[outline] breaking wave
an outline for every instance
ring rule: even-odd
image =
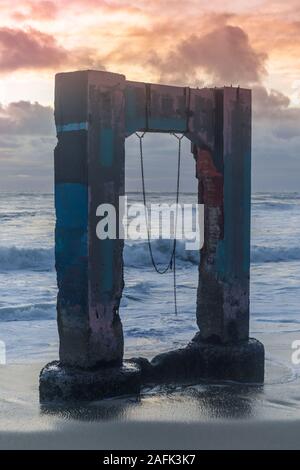
[[[6,247],[0,247],[0,272],[7,271],[29,270],[36,271],[50,271],[54,269],[54,249],[50,248],[28,248]],[[251,263],[263,263],[280,262],[289,261],[300,260],[300,248],[296,246],[294,247],[269,247],[255,245],[251,247]],[[146,241],[138,241],[125,243],[124,254],[125,267],[136,268],[151,267],[151,260],[149,254],[148,245]],[[169,262],[173,244],[171,240],[153,240],[151,243],[154,257],[156,262],[160,265],[165,265]],[[186,250],[184,241],[178,240],[176,250],[176,258],[179,268],[189,264],[198,265],[200,256],[198,251]]]
[[[279,247],[251,246],[251,262],[256,263],[279,262],[300,260],[300,247]]]
[[[48,271],[54,269],[54,250],[51,248],[18,248],[14,246],[10,247],[0,247],[0,271],[25,270],[29,270]]]
[[[130,242],[125,245],[124,254],[124,258],[125,266],[130,267],[146,267],[151,265],[151,261],[147,241],[141,242]],[[152,240],[151,243],[153,255],[157,264],[165,265],[169,262],[173,246],[173,240]],[[192,250],[185,250],[185,241],[178,240],[176,244],[176,258],[180,263],[187,262],[194,264],[199,264],[199,252]]]
[[[56,317],[56,313],[55,302],[44,303],[27,305],[23,305],[8,307],[4,307],[0,308],[0,322],[26,321],[47,320],[54,320]]]

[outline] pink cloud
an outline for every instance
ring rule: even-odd
[[[30,0],[26,1],[20,2],[20,8],[15,11],[13,11],[12,16],[16,21],[34,20],[45,21],[49,20],[54,19],[59,11],[58,4],[53,1],[47,0],[39,1],[37,2]]]
[[[0,72],[9,72],[21,69],[42,69],[60,66],[63,62],[67,60],[68,55],[66,50],[59,46],[54,38],[50,35],[31,28],[25,31],[20,29],[4,28],[0,28]]]
[[[266,55],[255,51],[251,45],[248,36],[242,28],[236,26],[224,25],[205,35],[193,35],[180,43],[175,52],[171,53],[164,66],[163,71],[167,72],[175,68],[184,69],[187,67],[192,70],[198,67],[202,68],[217,80],[221,80],[225,83],[252,83],[259,82],[261,77],[265,72],[264,63],[266,59]]]
[[[102,71],[104,67],[98,55],[98,51],[92,48],[86,47],[77,48],[68,50],[59,45],[53,36],[39,31],[32,28],[26,30],[7,28],[0,28],[0,73],[7,73],[22,70],[41,70],[43,69],[56,71],[70,67],[83,69],[88,68],[94,68]]]

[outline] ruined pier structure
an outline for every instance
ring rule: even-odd
[[[40,386],[42,399],[73,394],[78,397],[105,396],[122,393],[139,386],[140,382],[203,379],[231,379],[262,382],[264,374],[264,350],[260,342],[249,338],[250,203],[251,187],[251,90],[231,87],[198,89],[127,81],[124,75],[100,71],[79,71],[57,74],[55,92],[55,118],[58,141],[55,151],[55,194],[56,224],[55,241],[58,290],[57,308],[60,343],[60,360],[45,367],[41,373]],[[118,312],[124,284],[123,275],[123,240],[98,240],[96,233],[97,218],[96,210],[100,203],[111,203],[118,209],[119,197],[125,194],[125,138],[138,131],[183,133],[191,141],[199,187],[199,202],[205,205],[205,239],[201,254],[197,300],[197,321],[200,331],[186,348],[158,356],[151,362],[139,358],[129,363],[123,363],[123,332]]]

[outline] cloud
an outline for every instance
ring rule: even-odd
[[[275,117],[290,105],[290,99],[285,95],[279,91],[273,90],[268,91],[265,87],[261,86],[257,86],[253,88],[254,108],[254,112],[256,117]]]
[[[266,66],[267,54],[260,52],[253,47],[246,32],[240,27],[226,24],[235,16],[228,13],[204,15],[199,21],[198,31],[186,37],[186,31],[181,28],[181,19],[176,17],[172,22],[158,21],[148,27],[137,25],[128,29],[124,34],[125,39],[121,40],[103,59],[103,63],[114,64],[124,67],[128,66],[141,67],[147,74],[152,73],[156,81],[173,84],[201,85],[204,81],[209,84],[217,85],[230,84],[248,86],[260,82],[266,73]],[[193,19],[191,24],[194,25]],[[197,30],[194,26],[192,29]]]
[[[28,190],[37,189],[43,191],[52,190],[53,180],[53,152],[56,142],[56,137],[53,114],[53,109],[47,106],[43,106],[38,103],[31,103],[27,101],[20,101],[11,103],[5,107],[0,105],[0,150],[1,170],[0,175],[1,187],[8,190],[19,188]],[[26,180],[23,178],[26,174]]]
[[[263,86],[253,88],[253,120],[264,129],[268,129],[271,134],[281,140],[289,140],[295,138],[300,138],[300,128],[299,124],[300,120],[300,108],[290,106],[290,99],[281,92],[274,90],[267,91]]]
[[[281,92],[274,90],[268,90],[262,86],[258,86],[253,88],[253,147],[252,156],[253,189],[261,191],[280,190],[298,190],[299,186],[300,162],[299,156],[300,140],[300,128],[298,124],[300,121],[300,108],[290,106],[290,99]]]
[[[16,10],[13,11],[11,15],[14,20],[21,22],[28,20],[47,21],[56,19],[63,10],[64,14],[66,10],[71,11],[93,9],[93,12],[100,11],[111,14],[124,12],[130,14],[142,12],[138,6],[139,5],[134,5],[129,2],[121,3],[102,0],[58,0],[54,1],[48,0],[22,0]],[[11,10],[11,4],[9,6]]]
[[[55,39],[50,35],[31,28],[26,31],[20,29],[4,28],[0,28],[0,72],[9,72],[21,69],[40,69],[58,66],[62,65],[66,61],[68,57],[67,51],[58,45]]]
[[[11,145],[9,145],[9,140],[0,135],[0,156],[1,164],[0,181],[2,190],[51,191],[53,190],[53,150],[55,146],[56,138],[49,137],[46,141],[44,137],[15,136],[11,141]]]
[[[238,84],[243,84],[257,83],[265,73],[265,67],[266,55],[255,51],[250,44],[248,36],[240,27],[227,25],[224,25],[204,35],[198,35],[194,34],[180,42],[175,49],[171,50],[165,59],[161,59],[156,53],[149,60],[149,64],[160,72],[162,79],[170,80],[171,77],[179,77],[186,79],[200,69],[209,74],[214,82]]]
[[[26,30],[6,28],[0,28],[0,72],[4,73],[13,72],[19,70],[27,70],[54,69],[57,71],[67,67],[80,68],[96,68],[103,71],[104,67],[99,57],[98,51],[93,48],[85,47],[81,47],[69,50],[62,47],[57,43],[54,37],[48,34],[44,33],[32,28]]]
[[[99,57],[98,51],[93,48],[85,47],[80,47],[73,50],[69,52],[69,66],[74,68],[78,68],[82,70],[86,69],[103,70],[107,70],[103,63],[102,57]]]
[[[288,5],[276,0],[264,2],[258,0],[251,4],[234,0],[215,0],[211,3],[200,0],[187,0],[184,6],[174,0],[51,0],[47,1],[21,0],[14,2],[1,0],[1,12],[6,8],[7,28],[0,28],[0,73],[31,70],[28,81],[32,93],[40,70],[58,71],[82,68],[104,69],[104,63],[108,70],[124,73],[128,79],[194,86],[230,84],[253,87],[253,188],[262,190],[274,188],[275,182],[288,189],[300,185],[296,180],[300,171],[299,149],[300,145],[300,110],[292,105],[288,96],[297,104],[298,89],[291,89],[298,76],[300,47],[295,38],[299,32],[299,0],[291,0]],[[53,148],[55,144],[55,134],[53,122],[53,110],[38,103],[18,102],[0,108],[0,147],[2,163],[1,170],[1,185],[5,184],[8,175],[30,174],[34,184],[34,175],[44,175],[43,180],[52,182]],[[168,169],[163,165],[161,178],[157,175],[157,189],[163,186],[164,171]],[[263,87],[266,70],[270,73],[266,81],[274,90]],[[157,156],[160,150],[149,144],[149,149]],[[14,11],[20,15],[14,24],[11,18]],[[17,186],[17,177],[11,177],[11,184]],[[12,101],[16,99],[9,89]],[[40,74],[42,81],[47,74]]]
[[[42,21],[53,20],[57,15],[59,11],[58,6],[55,2],[46,0],[42,1],[23,1],[21,4],[21,8],[19,8],[15,11],[12,12],[12,18],[17,21],[32,20],[37,20]]]
[[[4,107],[0,105],[0,135],[38,135],[42,136],[55,135],[53,109],[48,106],[43,106],[38,103],[31,103],[27,101],[11,102],[8,106]]]

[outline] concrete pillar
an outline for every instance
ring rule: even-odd
[[[240,340],[247,340],[249,336],[249,280],[250,258],[250,216],[251,194],[251,94],[250,90],[235,88],[213,89],[213,94],[206,102],[206,108],[213,108],[213,119],[206,123],[206,141],[200,138],[194,148],[197,176],[199,183],[199,202],[205,204],[205,242],[201,254],[201,261],[199,269],[199,282],[197,298],[197,321],[202,339],[222,343],[236,342]]]
[[[60,341],[60,359],[45,366],[40,375],[40,401],[55,400],[91,399],[138,392],[142,383],[194,381],[204,378],[262,382],[264,378],[264,347],[259,341],[249,338],[250,201],[251,171],[251,91],[237,88],[211,89],[191,89],[125,81],[125,76],[106,72],[83,71],[56,75],[55,109],[58,143],[55,152],[56,262],[58,288],[57,312]],[[158,355],[150,363],[142,357],[123,362],[123,331],[118,311],[123,287],[123,242],[118,235],[119,196],[124,196],[124,138],[136,131],[161,132],[183,132],[191,140],[196,164],[196,175],[199,181],[199,202],[205,205],[204,245],[201,252],[197,298],[197,321],[200,331],[185,348]],[[98,205],[110,203],[117,211],[116,239],[98,239],[96,229],[99,219],[97,212]]]
[[[55,236],[58,289],[57,311],[60,342],[60,360],[62,364],[85,368],[89,368],[103,364],[121,364],[123,356],[123,338],[122,327],[118,311],[123,287],[122,240],[99,240],[96,234],[96,226],[100,219],[96,215],[97,207],[103,203],[111,203],[118,210],[118,197],[124,194],[124,147],[125,133],[124,98],[125,76],[104,72],[84,71],[80,72],[58,74],[56,78],[55,95],[55,118],[57,129],[58,142],[55,152],[55,192],[56,226]]]

